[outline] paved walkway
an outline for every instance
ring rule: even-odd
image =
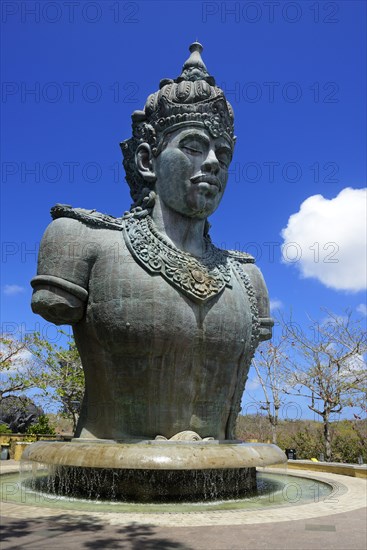
[[[169,550],[173,549],[184,550],[258,550],[262,549],[283,550],[361,550],[367,549],[366,530],[366,480],[323,473],[319,475],[312,474],[312,478],[323,479],[336,484],[334,494],[323,502],[260,510],[240,510],[184,513],[145,514],[139,513],[104,513],[72,512],[7,503],[2,503],[2,550],[19,549],[86,549]],[[19,464],[1,463],[1,472],[17,469]],[[296,474],[306,476],[311,473],[303,471]]]

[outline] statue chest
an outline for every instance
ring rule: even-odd
[[[123,247],[123,254],[116,254],[116,247],[108,247],[97,259],[91,272],[89,284],[89,295],[93,297],[87,304],[86,327],[91,336],[97,339],[101,345],[111,353],[138,356],[154,355],[158,356],[171,350],[174,355],[185,353],[225,360],[235,360],[249,348],[251,338],[252,320],[249,297],[243,284],[234,271],[230,270],[230,284],[207,301],[199,302],[178,289],[158,273],[150,273],[131,255],[128,249]]]

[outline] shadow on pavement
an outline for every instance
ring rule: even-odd
[[[192,547],[173,540],[157,533],[154,527],[144,524],[133,523],[122,526],[112,526],[94,518],[76,517],[69,514],[64,514],[48,519],[30,519],[8,520],[3,517],[1,523],[1,550],[15,550],[29,548],[45,549],[49,550],[61,548],[70,550],[74,548],[97,549],[122,548],[132,550],[192,550]]]

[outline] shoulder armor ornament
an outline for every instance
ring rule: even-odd
[[[236,260],[241,263],[255,263],[255,258],[251,255],[247,253],[234,250],[229,250],[227,251],[226,251],[228,256],[232,259]]]
[[[65,217],[77,220],[90,226],[100,228],[104,228],[116,230],[123,230],[122,218],[116,218],[112,216],[98,212],[95,210],[90,210],[79,208],[73,208],[69,205],[61,204],[57,204],[51,208],[51,215],[53,219]]]

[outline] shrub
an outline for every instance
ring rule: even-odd
[[[12,433],[11,429],[5,424],[3,423],[1,424],[0,425],[0,434],[8,434]]]
[[[336,427],[332,443],[332,459],[337,462],[358,463],[358,459],[361,455],[365,463],[367,460],[367,444],[366,440],[363,436],[362,430],[365,428],[365,422],[363,427],[363,421],[359,423],[352,423],[349,421],[340,421]],[[362,433],[358,433],[360,429]]]
[[[298,430],[293,433],[289,433],[289,429],[287,427],[283,427],[278,437],[278,444],[282,449],[291,448],[295,448],[297,455],[297,459],[305,459],[318,458],[323,449],[321,426],[312,422],[309,423],[303,422],[297,426]]]
[[[53,427],[50,425],[48,417],[45,415],[40,415],[37,422],[36,423],[31,425],[27,430],[27,434],[30,435],[55,435],[56,433]]]

